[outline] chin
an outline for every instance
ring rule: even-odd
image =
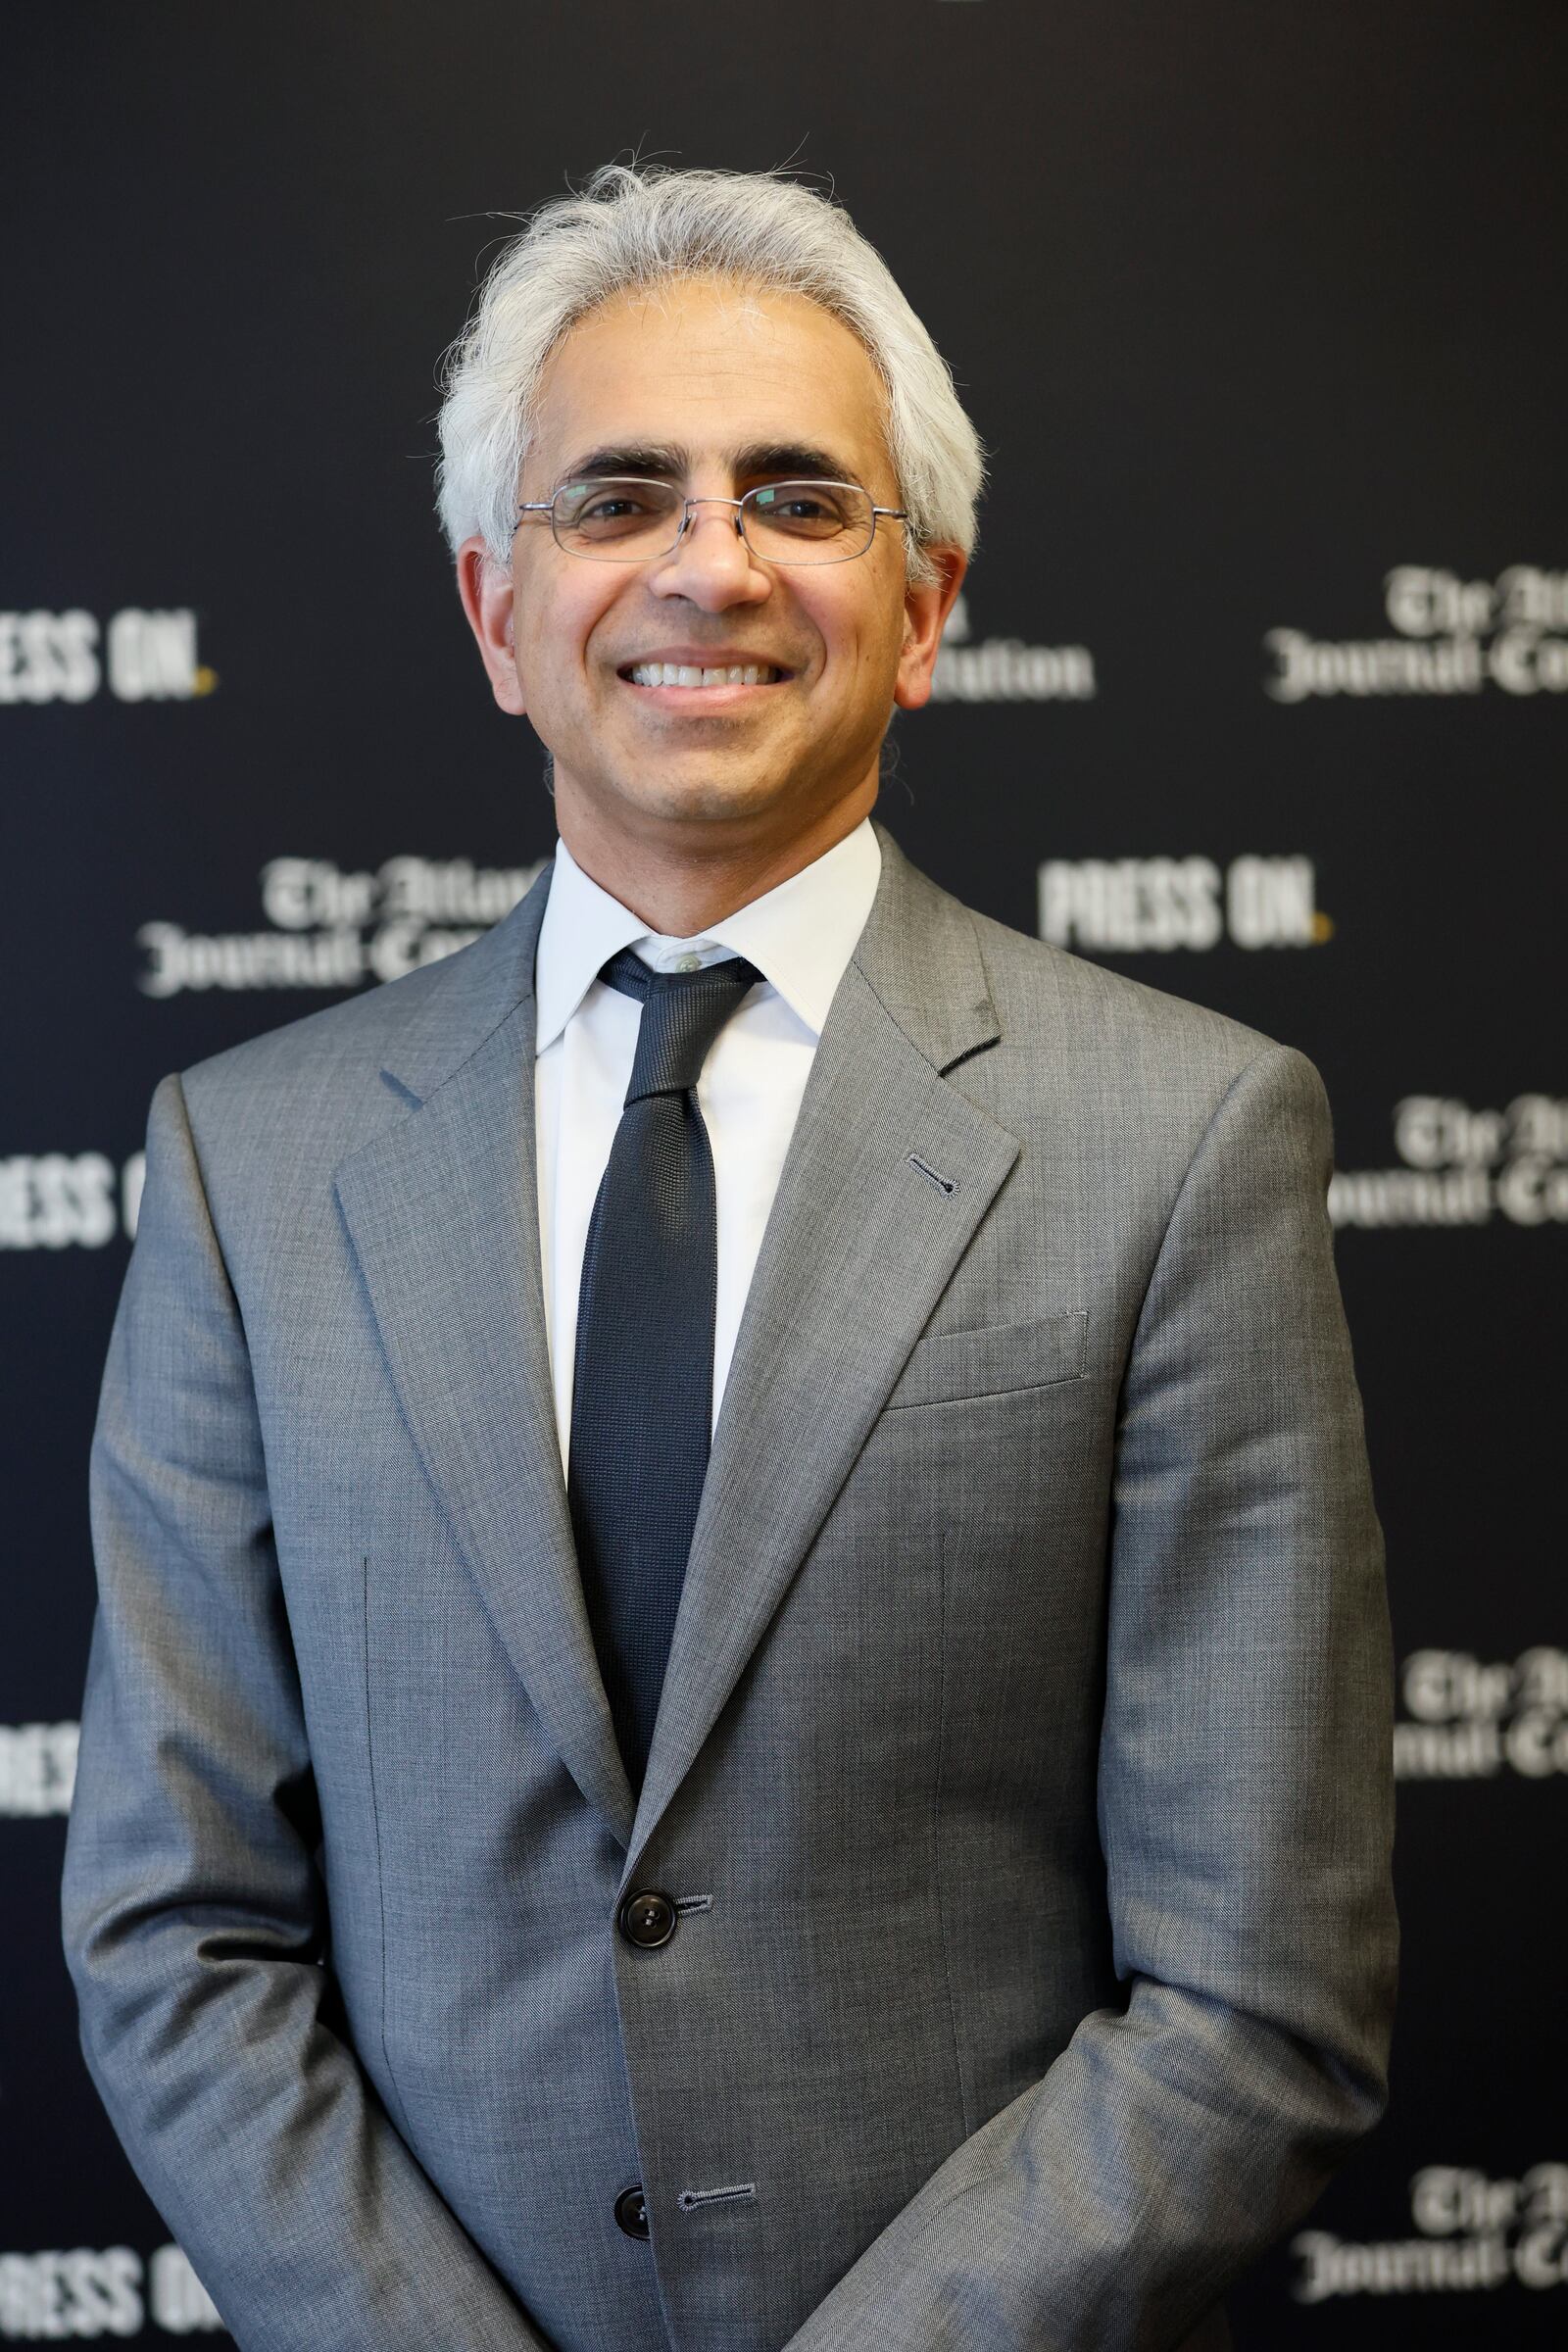
[[[734,775],[698,772],[652,777],[643,772],[623,794],[639,810],[668,820],[721,821],[760,810],[781,795],[781,780],[756,781],[741,779]]]

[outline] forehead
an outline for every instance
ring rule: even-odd
[[[879,494],[894,488],[887,453],[885,391],[861,343],[839,319],[806,297],[721,282],[681,282],[614,297],[578,320],[552,355],[541,377],[527,477],[553,476],[592,449],[651,445],[680,447],[710,461],[745,447],[801,445],[832,453]]]

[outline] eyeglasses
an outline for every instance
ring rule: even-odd
[[[754,488],[738,499],[686,497],[671,484],[654,477],[614,477],[574,481],[560,488],[551,501],[519,505],[517,527],[526,516],[548,514],[556,543],[564,553],[600,561],[639,564],[671,553],[690,527],[694,510],[710,503],[733,509],[736,533],[754,554],[774,564],[816,564],[837,563],[862,556],[872,543],[878,518],[906,520],[906,511],[875,506],[868,493],[856,484],[822,480],[786,480]]]

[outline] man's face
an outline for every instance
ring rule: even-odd
[[[753,555],[734,530],[734,509],[700,507],[675,550],[639,564],[594,561],[561,551],[544,516],[522,521],[507,575],[485,563],[478,540],[460,550],[460,586],[501,708],[527,716],[554,757],[558,814],[575,811],[632,836],[759,838],[803,830],[842,800],[874,801],[878,752],[892,706],[924,703],[944,619],[963,572],[958,550],[936,550],[941,584],[908,590],[903,524],[879,520],[870,549],[851,562],[777,565]],[[658,471],[687,495],[734,498],[770,479],[824,474],[862,485],[880,507],[901,504],[885,442],[885,395],[863,347],[837,319],[807,299],[700,281],[613,299],[575,325],[548,363],[518,501],[549,500],[562,483],[584,475]],[[704,667],[765,665],[774,682],[710,688],[649,687],[632,681],[633,665],[655,662]]]

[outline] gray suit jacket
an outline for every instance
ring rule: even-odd
[[[912,869],[884,831],[882,887],[825,1025],[745,1314],[711,1456],[645,1786],[634,1804],[612,1737],[575,1573],[548,1376],[533,1167],[534,950],[550,870],[506,922],[462,955],[165,1079],[154,1100],[142,1218],[110,1352],[92,1467],[100,1586],[65,1898],[87,2059],[133,2162],[247,2352],[1074,2352],[1176,2345],[1284,2227],[1381,2110],[1392,1987],[1390,1660],[1380,1544],[1323,1200],[1331,1139],[1320,1081],[1298,1053],[982,919]],[[679,1925],[659,1949],[616,1932],[618,1899],[639,1886],[667,1892]],[[652,2239],[616,2228],[616,2193],[642,2181]]]

